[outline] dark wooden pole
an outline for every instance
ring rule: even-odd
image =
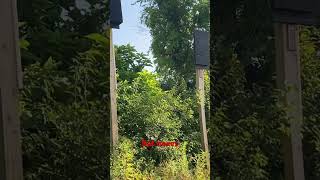
[[[0,0],[0,21],[1,25],[0,30],[0,180],[23,180],[22,158],[21,149],[20,124],[18,112],[18,88],[22,86],[21,72],[20,55],[18,41],[18,22],[16,6],[16,0]]]
[[[285,180],[305,180],[304,171],[302,146],[301,129],[303,117],[302,112],[301,82],[300,74],[300,70],[299,39],[299,26],[296,25],[275,23],[276,49],[276,60],[277,84],[280,89],[284,90],[285,94],[283,98],[283,102],[287,110],[287,115],[290,121],[290,131],[288,136],[283,137],[282,141],[284,154],[285,176]]]

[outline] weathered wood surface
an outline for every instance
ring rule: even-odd
[[[0,24],[1,22],[0,31],[0,180],[22,180],[23,178],[22,160],[21,145],[20,124],[18,112],[18,88],[22,86],[20,56],[20,52],[18,42],[18,23],[16,5],[16,0],[0,0]]]
[[[275,23],[276,47],[276,61],[277,82],[278,88],[285,92],[284,96],[282,100],[287,109],[287,115],[290,120],[290,132],[288,136],[283,137],[282,141],[283,147],[284,158],[285,168],[285,180],[304,180],[304,165],[303,158],[302,145],[301,128],[303,119],[302,110],[301,84],[300,69],[299,40],[299,26],[295,25],[291,25]]]
[[[117,85],[116,74],[116,70],[115,55],[113,41],[112,33],[112,29],[109,30],[110,34],[110,100],[111,106],[110,113],[111,137],[111,146],[114,147],[114,146],[118,141],[118,130],[117,111],[117,106],[116,93]]]

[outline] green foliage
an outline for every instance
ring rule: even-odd
[[[19,47],[24,50],[28,50],[28,48],[30,45],[30,44],[27,40],[21,39],[19,42]]]
[[[24,88],[21,92],[20,103],[24,173],[24,179],[107,179],[109,172],[109,126],[109,97],[108,60],[109,38],[102,33],[108,14],[108,1],[88,0],[89,6],[85,8],[76,8],[76,1],[40,0],[25,1],[19,0],[18,5],[19,13],[20,43],[24,73]],[[208,0],[178,0],[163,1],[157,0],[137,0],[144,8],[143,22],[150,28],[153,37],[152,50],[156,59],[157,73],[143,71],[144,67],[150,65],[150,60],[129,45],[116,47],[116,59],[118,67],[118,105],[120,134],[127,139],[123,139],[113,154],[112,163],[113,176],[118,179],[208,179],[209,173],[206,169],[207,154],[200,153],[200,139],[197,110],[197,98],[194,92],[194,70],[192,42],[192,33],[195,28],[209,29]],[[213,65],[210,74],[205,75],[206,101],[206,108],[211,110],[207,125],[209,132],[210,153],[212,173],[215,179],[247,180],[256,179],[281,179],[283,171],[282,155],[280,151],[280,137],[287,132],[288,124],[284,114],[284,109],[278,103],[279,92],[274,88],[274,51],[273,30],[269,1],[244,0],[240,1],[224,0],[220,8],[210,11],[215,14],[211,20],[214,35],[211,43],[213,52],[211,60]],[[306,179],[320,179],[320,110],[319,103],[320,81],[319,44],[320,32],[317,28],[303,27],[301,34],[301,49],[304,126],[303,138]],[[142,138],[149,140],[173,141],[178,140],[182,143],[179,149],[167,147],[140,148]],[[209,88],[212,92],[209,103]]]
[[[320,176],[320,160],[319,145],[320,113],[319,109],[320,85],[320,74],[319,72],[320,66],[318,53],[320,48],[318,42],[320,35],[320,31],[318,28],[310,27],[303,27],[300,34],[301,54],[302,76],[303,103],[304,125],[304,137],[303,141],[304,149],[304,157],[306,173],[308,178],[313,179],[318,179]]]
[[[210,173],[210,171],[208,167],[207,166],[208,162],[209,164],[211,163],[207,161],[209,157],[209,154],[204,152],[201,152],[203,153],[199,153],[195,158],[196,164],[194,171],[194,175],[196,178],[194,179],[198,180],[209,179]]]
[[[177,152],[176,159],[170,159],[170,160],[163,163],[162,166],[162,172],[163,176],[161,176],[165,179],[169,179],[174,177],[180,179],[191,179],[192,175],[189,171],[189,163],[186,154],[186,143],[184,143],[179,149]]]
[[[78,6],[78,0],[69,0],[65,1],[55,0],[34,0],[28,1],[22,0],[18,0],[18,12],[20,24],[19,26],[21,39],[27,40],[30,44],[27,51],[23,50],[22,52],[23,66],[39,62],[43,64],[50,56],[63,64],[62,68],[68,68],[72,63],[71,59],[77,56],[77,52],[83,52],[89,49],[90,43],[84,36],[91,33],[102,33],[104,30],[105,23],[108,18],[108,4],[109,0],[87,0],[89,7],[85,9]]]
[[[112,158],[112,164],[111,169],[112,175],[112,179],[118,179],[116,180],[127,179],[145,180],[168,179],[178,179],[189,180],[196,179],[198,180],[209,179],[209,172],[206,166],[207,162],[206,160],[207,156],[205,153],[200,153],[193,157],[188,159],[186,152],[186,142],[178,149],[174,149],[175,156],[167,160],[156,166],[148,159],[136,157],[136,147],[132,141],[123,137],[113,153]],[[190,165],[192,160],[195,160],[195,166]],[[143,163],[147,168],[143,169],[142,166]]]
[[[223,179],[251,180],[252,179],[281,179],[283,170],[280,138],[287,130],[288,124],[284,113],[284,109],[278,104],[280,92],[274,88],[274,51],[273,30],[271,11],[269,1],[255,1],[251,0],[237,1],[225,0],[215,4],[212,8],[213,16],[211,16],[212,28],[211,49],[214,53],[211,58],[212,62],[212,67],[210,75],[211,82],[210,87],[212,104],[210,104],[211,112],[207,127],[209,128],[209,143],[211,147],[211,165],[213,176]]]
[[[270,1],[260,1],[248,0],[235,2],[226,0],[215,5],[212,10],[213,34],[211,41],[212,49],[215,53],[211,56],[214,61],[211,73],[211,82],[212,102],[211,106],[212,110],[209,125],[210,130],[209,141],[212,147],[211,159],[214,175],[226,179],[283,179],[283,167],[280,146],[280,137],[288,132],[288,123],[285,117],[284,108],[278,106],[280,92],[274,88],[274,75],[275,71],[274,64],[274,40]],[[319,58],[317,58],[319,30],[315,28],[303,27],[301,33],[301,51],[304,124],[303,138],[306,179],[318,179],[319,154],[316,148],[318,135],[317,131],[319,122],[318,102],[319,82]]]
[[[211,156],[212,170],[215,176],[225,179],[275,179],[281,171],[280,137],[284,133],[286,121],[283,112],[277,105],[277,94],[273,92],[269,84],[261,85],[254,85],[250,91],[245,86],[246,81],[244,77],[244,71],[239,61],[233,59],[224,71],[214,71],[215,77],[220,77],[219,81],[215,81],[213,88],[214,97],[210,119],[207,126],[210,128],[209,133],[209,141],[211,148]],[[219,65],[214,68],[221,68]]]
[[[109,15],[109,0],[86,0],[84,4],[77,0],[63,0],[65,1],[57,0],[33,0],[29,1],[19,0],[18,5],[19,20],[23,22],[27,22],[29,34],[30,33],[35,35],[37,31],[43,32],[44,29],[51,30],[68,32],[72,32],[76,34],[80,34],[85,35],[91,33],[103,32],[103,28]],[[38,30],[35,32],[30,32],[31,28],[33,30]]]
[[[106,120],[109,116],[107,102],[108,104],[108,96],[106,80],[107,78],[107,64],[105,63],[107,59],[104,50],[105,45],[96,44],[89,50],[80,54],[73,59],[73,65],[66,69],[60,70],[61,64],[51,57],[42,65],[38,62],[25,67],[24,74],[24,88],[21,93],[20,103],[21,113],[24,172],[25,179],[105,179],[107,176],[109,160],[109,133],[104,129],[108,129],[109,124]]]
[[[108,0],[101,1],[93,0],[88,0],[89,5],[87,9],[77,6],[78,1],[42,0],[33,0],[29,1],[17,0],[18,6],[21,54],[24,73],[24,87],[21,93],[20,102],[24,172],[24,179],[107,179],[109,172],[109,134],[106,130],[110,124],[105,120],[109,119],[109,107],[105,104],[109,103],[108,56],[109,38],[103,38],[104,35],[92,34],[86,37],[89,33],[101,33],[109,14]],[[94,38],[99,41],[90,40]]]
[[[193,80],[195,75],[193,55],[193,47],[192,43],[193,37],[193,32],[195,28],[209,29],[209,0],[203,0],[198,1],[192,0],[172,0],[168,1],[154,0],[137,0],[144,8],[144,12],[142,19],[151,32],[152,37],[152,51],[155,58],[155,62],[157,65],[157,72],[165,78],[170,85],[175,84],[176,77],[181,76],[188,80]]]
[[[130,83],[127,81],[119,81],[118,94],[119,130],[121,134],[133,140],[136,144],[140,143],[142,139],[149,139],[165,141],[170,141],[179,140],[191,142],[195,141],[194,147],[199,146],[199,138],[198,131],[191,127],[197,127],[197,121],[194,117],[193,112],[193,98],[182,99],[180,94],[174,89],[167,91],[162,90],[158,81],[157,80],[157,75],[147,71],[143,71],[136,74],[139,76]],[[172,151],[156,147],[150,151],[143,149],[138,150],[138,156],[152,159],[159,163],[169,157]]]
[[[111,170],[112,176],[111,174],[112,179],[125,179],[123,180],[130,179],[142,179],[141,176],[142,175],[138,166],[134,158],[136,151],[135,153],[135,148],[133,142],[128,139],[123,139],[115,149],[112,156]]]
[[[120,82],[121,81],[126,80],[130,82],[135,78],[137,77],[137,73],[142,71],[144,67],[151,66],[151,61],[147,58],[145,54],[141,53],[138,53],[134,48],[134,47],[129,44],[128,45],[116,46],[116,63]]]

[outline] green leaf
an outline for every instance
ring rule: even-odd
[[[86,36],[85,37],[98,43],[100,43],[104,45],[107,45],[109,41],[107,38],[100,34],[96,33],[91,33],[93,34],[90,34]]]
[[[30,45],[30,44],[27,40],[23,39],[22,38],[19,42],[19,45],[21,49],[29,50],[28,49],[28,48]]]

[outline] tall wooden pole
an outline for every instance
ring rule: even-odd
[[[22,86],[21,72],[20,55],[18,41],[18,22],[16,4],[16,0],[0,0],[0,21],[1,25],[0,30],[0,180],[23,180],[22,158],[21,149],[20,124],[18,112],[18,88]]]
[[[207,129],[206,126],[205,107],[205,102],[204,83],[204,69],[200,67],[196,67],[196,86],[199,94],[200,100],[198,109],[199,115],[199,121],[201,133],[201,137],[202,147],[204,151],[209,152],[208,149]]]
[[[275,23],[276,47],[276,60],[277,84],[279,88],[285,91],[285,95],[282,100],[287,108],[287,115],[290,121],[290,131],[288,136],[283,137],[282,141],[284,154],[285,176],[285,180],[305,180],[304,171],[302,146],[301,129],[303,117],[302,112],[301,82],[300,74],[300,70],[299,39],[299,26],[295,25]]]
[[[110,116],[111,122],[110,120],[111,126],[111,145],[113,148],[115,144],[116,145],[118,141],[118,129],[117,112],[117,108],[116,91],[117,85],[116,74],[116,70],[115,55],[113,41],[112,32],[112,28],[109,29],[110,37],[110,97],[111,103]]]
[[[210,172],[210,159],[208,145],[207,130],[206,125],[205,106],[205,95],[204,82],[205,84],[204,77],[204,71],[203,67],[199,66],[196,66],[196,85],[199,97],[198,111],[199,113],[199,122],[200,126],[201,138],[202,147],[203,151],[207,153],[207,158],[206,156],[207,164],[207,168]]]

